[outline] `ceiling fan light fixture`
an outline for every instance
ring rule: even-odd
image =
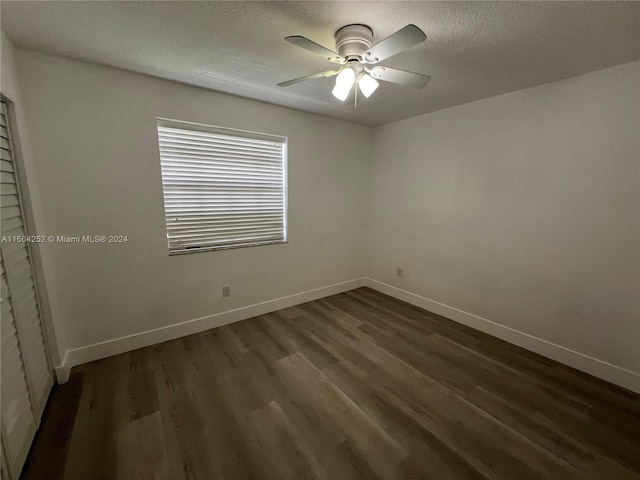
[[[349,94],[355,82],[355,73],[353,69],[346,67],[340,72],[336,78],[336,83],[332,93],[336,98],[342,101],[345,101]]]
[[[373,78],[369,75],[365,74],[359,79],[358,84],[360,90],[365,97],[368,98],[373,94],[380,84]]]
[[[358,88],[365,98],[369,98],[377,89],[380,81],[416,88],[422,88],[431,80],[430,76],[382,66],[377,64],[391,57],[426,40],[426,35],[419,27],[409,24],[377,43],[373,45],[373,29],[363,24],[349,24],[338,29],[335,34],[336,52],[299,35],[285,37],[286,41],[342,66],[341,68],[318,73],[278,83],[279,87],[286,87],[305,81],[336,76],[336,82],[331,94],[344,103],[354,88],[354,108],[358,104]]]

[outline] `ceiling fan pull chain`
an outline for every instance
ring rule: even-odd
[[[357,107],[358,94],[357,81],[355,85],[354,83],[354,108],[358,108]]]

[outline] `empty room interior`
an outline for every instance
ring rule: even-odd
[[[132,1],[2,1],[0,5],[1,179],[1,480],[529,480],[640,480],[640,2]]]

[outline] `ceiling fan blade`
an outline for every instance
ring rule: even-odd
[[[327,71],[298,78],[283,82],[278,84],[279,87],[284,87],[309,80],[317,79],[325,77],[330,77],[338,74],[340,70],[336,70],[334,71]]]
[[[369,70],[368,71],[373,78],[376,79],[401,85],[417,88],[421,88],[427,85],[431,78],[430,76],[410,72],[381,66],[377,66]]]
[[[363,54],[363,63],[377,63],[426,40],[426,36],[422,30],[413,24],[409,24],[403,28],[381,41],[372,47]]]
[[[287,36],[285,40],[299,47],[301,47],[332,62],[341,64],[345,62],[345,59],[335,52],[324,47],[302,36]]]

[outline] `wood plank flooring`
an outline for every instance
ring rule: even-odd
[[[587,479],[640,480],[640,397],[496,339],[378,293],[363,288],[216,329],[88,364],[73,370],[69,383],[55,388],[22,478],[26,479],[106,480],[152,479],[173,480],[192,479],[338,480],[361,479],[453,479],[556,480]]]

